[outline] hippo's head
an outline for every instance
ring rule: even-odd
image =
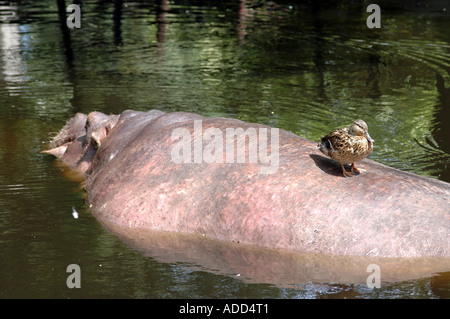
[[[53,155],[60,159],[68,166],[84,175],[89,168],[97,149],[108,134],[110,130],[114,127],[118,120],[118,116],[114,115],[109,116],[99,112],[93,112],[88,115],[78,113],[68,121],[59,134],[55,136],[51,142],[48,150],[42,152]]]

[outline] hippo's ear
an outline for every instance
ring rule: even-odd
[[[41,151],[41,153],[48,154],[52,155],[58,158],[60,158],[63,156],[67,149],[68,145],[66,144],[64,144],[64,145],[47,150]]]
[[[101,144],[106,137],[108,133],[108,131],[105,126],[102,125],[102,126],[98,128],[91,133],[91,136],[94,142],[94,146],[97,148],[101,146]]]
[[[108,121],[108,122],[96,129],[91,133],[91,136],[94,142],[94,146],[97,148],[101,146],[102,143],[116,123],[118,121]]]

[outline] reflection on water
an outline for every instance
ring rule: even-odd
[[[19,28],[17,24],[0,24],[0,31],[2,44],[1,46],[5,54],[2,55],[3,65],[3,71],[4,79],[6,83],[13,83],[17,85],[17,82],[22,82],[21,76],[25,73],[20,69],[24,66],[21,57],[21,56],[17,50],[19,46]]]
[[[66,30],[58,15],[57,0],[9,2],[0,7],[0,151],[0,269],[0,297],[128,297],[179,298],[187,297],[300,298],[387,297],[449,297],[448,274],[385,285],[381,290],[372,290],[361,284],[319,282],[295,283],[289,288],[281,288],[267,282],[249,283],[235,276],[225,276],[179,262],[162,263],[131,249],[97,223],[83,203],[83,194],[78,183],[64,179],[64,167],[54,165],[52,159],[39,153],[51,132],[55,132],[76,112],[102,111],[106,113],[119,113],[126,109],[198,112],[206,116],[223,116],[280,127],[312,140],[335,128],[348,124],[358,117],[365,120],[376,143],[371,158],[390,166],[450,182],[449,106],[450,102],[450,43],[448,11],[443,11],[445,1],[435,1],[432,6],[413,4],[403,8],[395,2],[379,2],[382,9],[382,29],[368,30],[365,24],[367,13],[363,4],[302,4],[286,1],[254,1],[250,0],[217,2],[162,1],[82,1],[82,29]],[[79,263],[83,273],[83,289],[74,292],[65,287],[65,269],[69,263]],[[80,213],[78,220],[72,217],[72,205]]]

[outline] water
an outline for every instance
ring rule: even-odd
[[[0,155],[0,297],[5,298],[110,298],[409,298],[450,298],[449,272],[430,277],[383,284],[380,289],[369,289],[365,284],[322,282],[315,281],[277,285],[264,281],[257,282],[177,260],[165,262],[127,244],[100,225],[84,204],[84,193],[78,181],[65,178],[69,173],[40,152],[52,134],[60,129],[67,119],[77,112],[101,111],[107,113],[119,113],[126,109],[194,112],[207,116],[223,116],[280,127],[315,141],[327,132],[361,117],[365,120],[376,143],[371,158],[389,166],[450,182],[450,144],[449,140],[450,72],[450,8],[445,1],[402,7],[396,4],[379,2],[382,9],[382,30],[368,29],[365,22],[367,15],[364,4],[315,4],[287,2],[237,1],[141,1],[82,1],[82,29],[62,30],[56,1],[42,1],[6,1],[0,8]],[[66,266],[77,263],[82,268],[82,289],[67,289]],[[72,206],[79,214],[78,220],[72,216]]]

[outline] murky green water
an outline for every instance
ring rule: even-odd
[[[8,1],[0,7],[0,163],[0,297],[55,298],[77,297],[230,298],[450,298],[448,273],[435,277],[383,285],[380,289],[370,289],[363,285],[315,282],[283,288],[266,283],[249,283],[239,278],[193,267],[184,263],[162,263],[131,248],[103,228],[85,207],[80,184],[66,179],[50,157],[39,153],[51,133],[59,130],[67,119],[77,112],[101,111],[107,113],[119,113],[126,109],[196,112],[206,116],[224,116],[280,127],[313,140],[334,128],[361,117],[368,123],[371,135],[376,141],[372,159],[393,167],[450,182],[450,144],[449,140],[450,90],[450,7],[444,0],[406,7],[379,1],[382,11],[382,29],[367,29],[365,4],[300,4],[292,2],[236,1],[83,1],[81,29],[73,29],[66,33],[60,28],[57,1]],[[77,263],[82,268],[82,289],[67,289],[66,266]],[[81,214],[77,220],[72,217],[72,206]]]

